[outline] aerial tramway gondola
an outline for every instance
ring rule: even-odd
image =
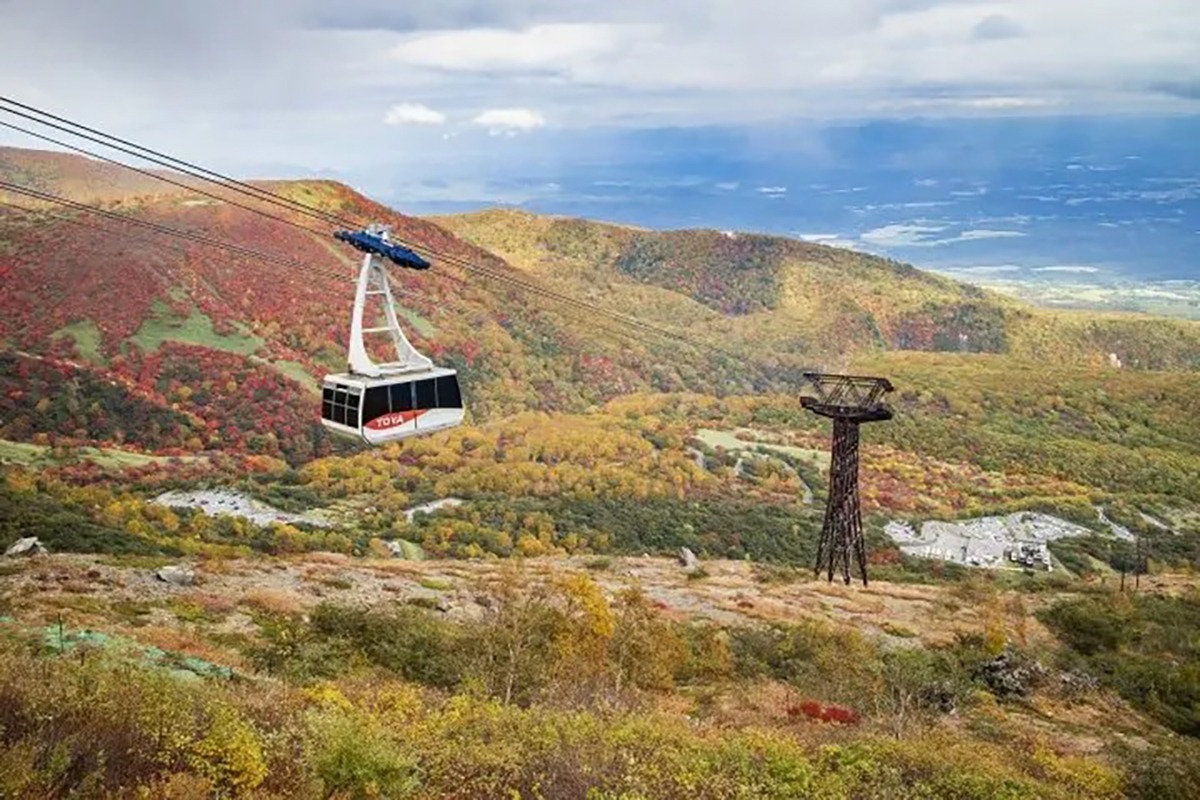
[[[358,280],[351,326],[347,372],[328,375],[323,380],[321,418],[325,428],[338,435],[360,438],[372,446],[435,432],[462,424],[464,405],[455,370],[436,366],[410,344],[399,325],[383,258],[408,269],[429,269],[430,263],[412,250],[390,243],[386,228],[372,225],[367,231],[353,232],[340,231],[335,236],[365,253]],[[395,349],[396,361],[376,364],[369,355],[364,340],[364,334],[388,334]],[[379,297],[386,324],[376,327],[364,327],[364,317],[370,297]]]

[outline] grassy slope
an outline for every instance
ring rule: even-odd
[[[214,331],[212,319],[195,309],[185,318],[174,316],[163,304],[157,304],[154,309],[154,316],[145,320],[137,332],[130,341],[146,352],[156,352],[164,342],[170,341],[189,344],[246,355],[252,354],[262,346],[262,340],[252,335],[239,334],[221,335]]]
[[[85,360],[94,364],[101,364],[105,361],[101,353],[101,332],[94,322],[90,320],[81,320],[62,327],[52,335],[53,339],[65,337],[69,338],[80,355]]]
[[[155,456],[113,448],[78,447],[70,450],[70,457],[93,463],[103,468],[117,470],[129,467],[141,467],[153,464],[165,465],[175,459],[165,457]],[[0,439],[0,462],[36,467],[47,467],[59,464],[60,460],[49,446]],[[196,457],[185,456],[176,458],[182,462],[195,461]]]

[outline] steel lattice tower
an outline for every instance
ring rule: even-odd
[[[816,397],[802,397],[802,405],[817,414],[833,419],[833,428],[828,499],[815,565],[816,575],[824,569],[831,582],[836,570],[841,573],[846,584],[851,583],[851,559],[856,561],[864,586],[868,583],[865,540],[863,535],[858,486],[859,460],[859,425],[864,422],[890,420],[893,416],[893,410],[881,400],[883,395],[893,390],[892,384],[886,378],[810,373],[805,373],[805,377],[815,391]]]

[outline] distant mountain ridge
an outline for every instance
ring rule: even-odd
[[[269,181],[262,186],[350,218],[389,223],[398,237],[647,321],[724,350],[696,348],[540,298],[439,262],[427,273],[396,272],[400,308],[416,347],[461,372],[474,421],[493,419],[525,410],[584,410],[616,395],[640,391],[728,394],[796,390],[799,369],[817,364],[836,370],[865,354],[899,350],[1003,353],[1031,363],[1134,369],[1200,368],[1200,325],[1145,317],[1051,313],[898,262],[785,238],[706,231],[664,232],[506,210],[424,219],[398,214],[333,181]],[[139,444],[154,450],[243,450],[301,461],[327,450],[311,395],[322,373],[343,368],[356,255],[322,232],[298,230],[240,208],[95,161],[56,153],[0,148],[0,179],[314,265],[311,273],[95,218],[0,191],[0,201],[33,208],[33,215],[0,205],[0,344],[50,360],[21,368],[37,377],[36,388],[10,371],[0,379],[0,438],[50,434],[71,438],[102,429],[110,440],[139,445],[138,426],[120,421],[124,409],[159,403],[158,428]],[[109,380],[137,388],[137,399],[100,398],[90,388]],[[326,226],[276,207],[262,209],[321,230]],[[100,383],[81,379],[68,360],[94,372]]]
[[[518,267],[571,290],[597,295],[613,294],[624,305],[650,315],[667,302],[657,294],[640,299],[632,287],[654,287],[692,301],[669,303],[669,315],[678,323],[709,326],[726,340],[743,341],[781,353],[811,353],[833,360],[866,349],[1001,353],[1066,365],[1117,363],[1135,369],[1200,369],[1200,325],[1142,315],[1050,311],[893,260],[794,239],[709,230],[647,231],[569,218],[540,216],[514,209],[491,209],[467,214],[428,218]]]

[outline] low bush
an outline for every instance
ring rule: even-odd
[[[824,798],[921,798],[953,800],[1114,800],[1122,795],[1122,776],[1093,759],[1060,755],[1036,743],[980,741],[960,731],[917,733],[900,740],[884,740],[849,724],[836,743],[813,748],[787,732],[709,726],[679,713],[568,709],[553,705],[521,706],[467,692],[452,695],[424,690],[377,672],[298,689],[276,682],[188,681],[103,657],[37,655],[13,640],[0,640],[0,796],[21,800],[104,797],[223,798],[418,798],[456,800],[491,797],[689,800]],[[1131,761],[1128,785],[1132,797],[1187,798],[1195,770],[1184,750],[1143,768]],[[322,625],[350,642],[371,642],[373,625],[325,610]],[[799,715],[836,723],[853,723],[854,709],[815,700],[799,707]],[[793,654],[805,646],[831,647],[819,634],[794,635]]]
[[[1059,601],[1038,615],[1070,648],[1067,665],[1080,665],[1117,691],[1127,700],[1178,732],[1200,737],[1200,595],[1177,597],[1113,593]]]

